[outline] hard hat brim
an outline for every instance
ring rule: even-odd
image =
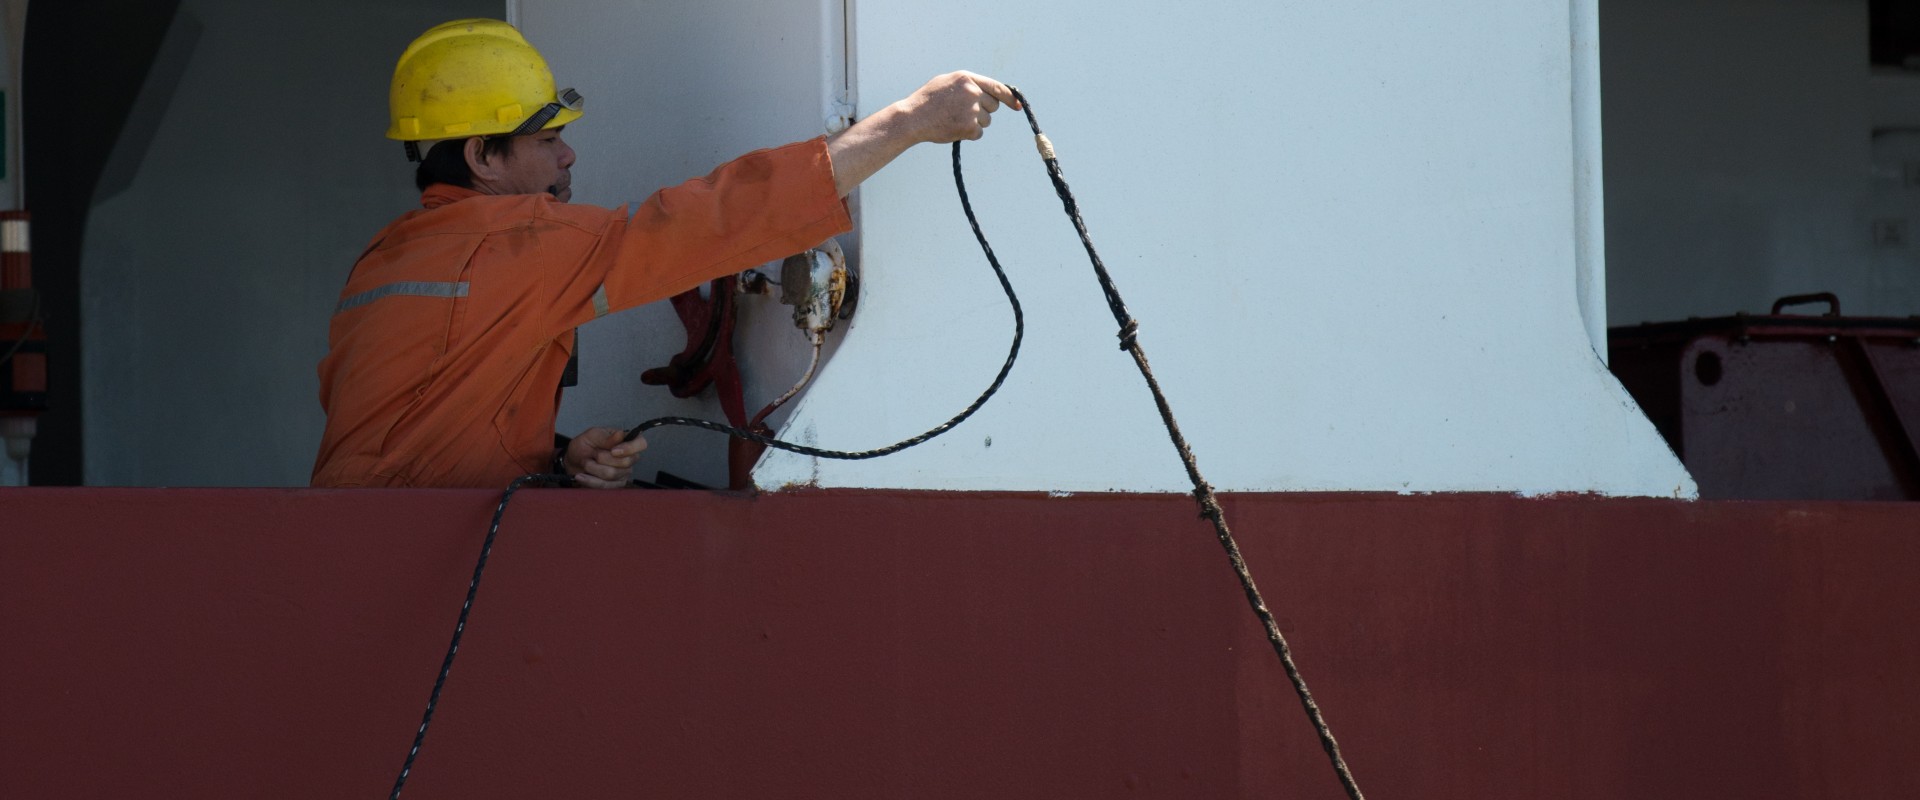
[[[451,139],[492,136],[507,134],[518,128],[519,122],[490,125],[476,125],[465,131],[455,132],[440,132],[436,135],[423,131],[417,135],[401,131],[397,123],[389,127],[385,138],[398,141],[433,142]],[[568,125],[584,115],[580,110],[561,108],[553,119],[543,126],[542,130]]]

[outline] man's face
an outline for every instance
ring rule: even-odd
[[[549,193],[562,202],[570,201],[571,181],[570,168],[575,161],[575,153],[560,137],[561,128],[552,128],[530,135],[512,138],[508,157],[495,165],[501,173],[496,185],[502,194],[526,194]]]

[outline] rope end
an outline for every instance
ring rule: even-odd
[[[1035,133],[1035,139],[1037,148],[1042,158],[1050,161],[1056,159],[1055,151],[1049,139],[1043,133]]]

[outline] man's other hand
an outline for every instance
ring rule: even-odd
[[[843,197],[910,147],[920,143],[943,143],[981,139],[993,113],[1004,104],[1016,109],[1021,106],[1004,83],[969,72],[961,71],[937,76],[908,97],[893,103],[827,140],[837,194]]]
[[[644,437],[636,437],[632,442],[621,442],[626,432],[619,428],[595,427],[584,431],[572,439],[562,459],[562,464],[568,474],[580,485],[595,488],[621,488],[628,485],[637,455],[647,447]]]
[[[927,143],[949,143],[960,140],[979,140],[984,134],[984,129],[991,124],[991,116],[1003,103],[1015,109],[1020,107],[1011,90],[999,81],[966,71],[958,71],[935,77],[898,104],[910,121],[914,138]]]

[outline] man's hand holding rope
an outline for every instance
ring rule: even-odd
[[[828,140],[837,191],[844,197],[858,185],[915,144],[924,143],[940,144],[980,139],[991,122],[991,115],[1004,104],[1019,110],[1021,105],[1012,89],[999,81],[964,70],[934,77],[914,93],[878,111]]]
[[[597,427],[585,430],[570,441],[559,459],[562,472],[580,486],[595,488],[623,488],[629,484],[637,455],[647,447],[644,437],[623,443],[624,430],[619,428]]]

